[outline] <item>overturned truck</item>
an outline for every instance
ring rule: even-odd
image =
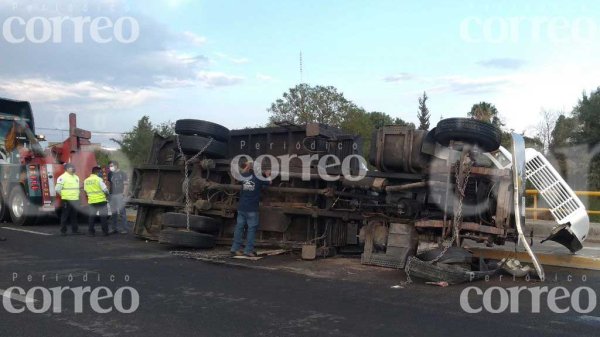
[[[317,254],[325,256],[341,252],[362,253],[362,263],[403,269],[408,257],[415,254],[419,243],[429,243],[460,246],[466,239],[491,245],[518,241],[527,245],[523,232],[525,180],[529,179],[549,204],[558,224],[549,239],[559,242],[574,252],[580,249],[588,231],[589,221],[584,206],[540,152],[525,148],[522,137],[513,133],[512,152],[500,146],[501,132],[491,124],[467,118],[451,118],[440,121],[430,132],[397,125],[383,126],[373,134],[367,159],[362,155],[363,140],[342,130],[316,123],[304,125],[284,124],[274,127],[229,130],[218,124],[200,120],[177,120],[175,128],[177,135],[165,138],[156,135],[146,164],[135,168],[132,177],[132,204],[139,205],[134,231],[138,236],[177,246],[208,249],[218,244],[231,244],[240,183],[235,178],[239,161],[254,160],[257,175],[266,169],[271,170],[272,185],[261,194],[260,223],[256,244],[289,248],[314,247]]]

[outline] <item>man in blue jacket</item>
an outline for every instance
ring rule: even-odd
[[[261,189],[270,185],[271,181],[262,180],[257,177],[253,170],[253,165],[252,161],[247,161],[244,165],[241,174],[242,178],[241,183],[242,187],[238,204],[237,222],[235,227],[233,244],[231,248],[232,255],[239,256],[256,257],[254,250],[255,235],[259,225],[259,211],[260,193]],[[243,235],[245,224],[248,228],[247,231],[246,244],[245,248],[242,252],[241,248],[243,241]],[[264,175],[270,177],[270,171],[266,170]]]

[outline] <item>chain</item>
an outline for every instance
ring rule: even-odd
[[[462,165],[458,162],[455,166],[456,187],[458,194],[458,204],[455,208],[453,220],[453,234],[451,238],[442,243],[443,249],[437,257],[430,261],[432,264],[437,262],[445,255],[449,248],[453,245],[455,241],[458,241],[459,233],[459,226],[462,222],[462,216],[463,202],[464,200],[466,187],[471,173],[472,163],[470,159],[466,165],[463,161],[464,167],[464,177],[461,182],[459,172]],[[410,267],[412,262],[417,259],[415,256],[410,256],[407,261],[405,268],[406,280],[400,283],[401,287],[413,283],[410,274]],[[468,156],[464,157],[468,159]]]
[[[453,244],[459,240],[459,226],[462,222],[462,218],[463,203],[465,195],[465,192],[470,175],[471,171],[471,164],[470,160],[468,164],[464,164],[464,178],[461,182],[459,172],[461,167],[460,163],[457,163],[455,171],[456,183],[456,187],[458,194],[458,202],[454,212],[453,223],[453,234],[451,238],[441,245],[444,247],[441,253],[434,259],[429,263],[434,263],[439,261],[446,253]]]
[[[184,173],[185,177],[183,186],[184,190],[186,218],[186,229],[190,232],[190,220],[191,200],[189,194],[189,179],[188,164],[192,161],[199,157],[213,142],[213,138],[209,137],[207,144],[197,153],[193,156],[187,160],[181,146],[179,135],[176,136],[178,149],[180,154],[184,160]]]

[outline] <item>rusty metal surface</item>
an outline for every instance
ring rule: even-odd
[[[394,126],[381,128],[375,136],[371,153],[371,161],[379,170],[369,170],[364,180],[356,182],[342,179],[330,183],[319,178],[315,162],[306,176],[302,176],[300,159],[290,161],[287,181],[279,177],[261,193],[260,226],[257,238],[257,245],[277,245],[281,247],[299,247],[308,242],[315,242],[319,248],[352,246],[360,246],[359,233],[366,230],[366,224],[378,222],[385,229],[398,222],[412,228],[410,236],[436,241],[449,235],[452,226],[451,221],[444,222],[442,205],[447,204],[448,213],[452,214],[455,176],[451,168],[455,162],[431,158],[433,151],[426,131]],[[307,126],[289,125],[275,127],[232,130],[228,144],[230,156],[248,155],[256,159],[259,155],[292,156],[312,155],[317,159],[326,154],[334,154],[341,158],[360,153],[362,146],[359,138],[322,124],[308,124]],[[136,220],[136,234],[148,238],[155,238],[161,226],[155,212],[182,212],[185,207],[183,200],[184,166],[172,139],[156,136],[147,164],[135,168],[132,180],[132,204],[138,204],[141,210]],[[218,237],[220,243],[230,243],[234,225],[240,184],[230,176],[230,159],[200,158],[188,163],[191,212],[222,219],[223,225]],[[489,213],[495,216],[494,220],[486,213],[468,219],[460,226],[462,238],[501,242],[507,238],[511,228],[510,190],[507,180],[510,171],[475,166],[472,170],[472,183],[467,189],[469,204],[481,196],[472,191],[484,188],[489,189],[491,198]],[[389,246],[392,261],[385,257],[381,263],[396,263],[392,254],[404,256],[408,251],[401,233],[391,233],[387,231],[376,240],[376,246]],[[330,173],[339,172],[339,168],[329,168]],[[374,257],[366,254],[367,259]]]
[[[371,148],[370,159],[370,163],[382,172],[392,172],[421,173],[427,171],[429,163],[429,156],[424,154],[421,150],[427,131],[419,130],[415,130],[409,127],[393,125],[380,128],[373,136],[373,144],[377,145]]]

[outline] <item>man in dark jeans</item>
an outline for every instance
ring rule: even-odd
[[[102,171],[100,167],[97,166],[92,168],[92,173],[84,182],[84,191],[87,193],[89,209],[88,220],[88,235],[95,236],[95,225],[96,213],[100,218],[101,227],[105,236],[109,235],[107,219],[108,214],[107,203],[107,196],[109,195],[109,191],[102,178]]]
[[[116,233],[127,234],[128,232],[127,219],[125,205],[125,195],[126,187],[128,183],[127,174],[120,169],[118,161],[109,161],[109,167],[108,180],[110,183],[110,204],[112,215],[111,217],[112,221],[112,234]]]
[[[231,248],[231,254],[235,256],[240,256],[255,257],[254,247],[255,235],[259,225],[259,212],[260,192],[262,188],[267,186],[272,182],[260,179],[253,173],[253,163],[249,161],[244,164],[242,171],[242,179],[241,183],[242,187],[238,204],[238,209],[237,222],[235,227],[233,244]],[[243,241],[243,234],[245,225],[247,225],[247,242],[244,250],[242,252],[241,248]],[[266,170],[265,176],[270,176],[270,171]]]
[[[65,172],[57,179],[56,192],[61,198],[62,205],[61,222],[61,234],[64,236],[67,232],[67,222],[70,223],[73,234],[82,234],[78,231],[77,214],[77,210],[79,206],[80,194],[80,185],[79,178],[75,173],[75,166],[69,163],[64,164]]]

